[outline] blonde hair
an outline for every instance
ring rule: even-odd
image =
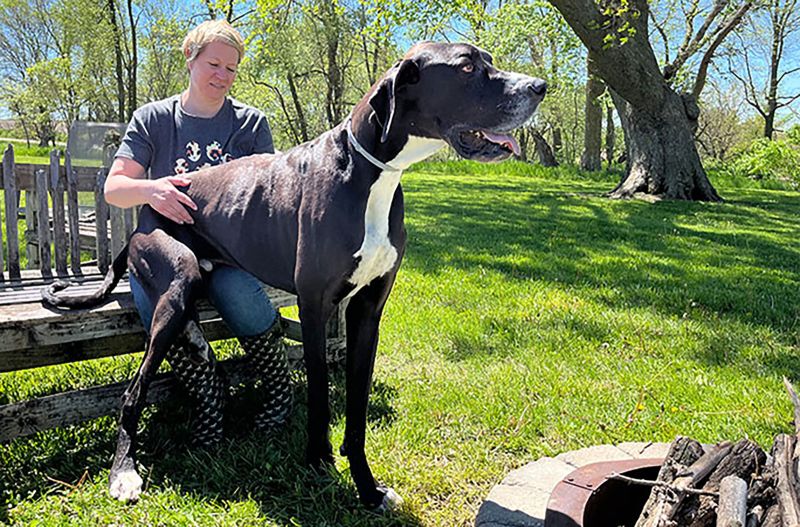
[[[193,61],[209,43],[216,41],[220,41],[233,47],[237,50],[240,62],[244,53],[244,41],[240,33],[225,20],[209,20],[202,23],[190,31],[186,36],[181,47],[188,61]]]

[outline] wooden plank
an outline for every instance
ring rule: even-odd
[[[14,371],[121,355],[143,351],[145,347],[146,334],[139,321],[138,314],[132,311],[111,317],[105,320],[111,326],[104,336],[94,336],[90,339],[76,340],[69,342],[55,342],[39,345],[32,349],[15,349],[7,351],[0,351],[0,372]],[[206,309],[201,318],[201,326],[206,339],[211,342],[234,337],[225,323],[218,317],[213,309]],[[290,339],[300,341],[299,322],[282,319],[285,327],[285,336]],[[344,347],[340,339],[335,339],[327,346],[339,356],[343,354],[339,351]],[[92,321],[86,326],[87,331],[92,331],[94,335],[99,333],[97,321]]]
[[[25,191],[26,202],[25,211],[25,216],[26,228],[25,239],[26,243],[27,269],[35,269],[39,261],[37,247],[28,243],[31,236],[35,233],[36,227],[37,198],[35,189]]]
[[[64,198],[65,184],[64,177],[60,175],[60,153],[56,150],[52,150],[50,156],[50,189],[53,207],[53,218],[52,225],[54,245],[55,267],[57,276],[67,276],[67,243]]]
[[[78,256],[82,250],[89,253],[96,258],[96,248],[97,244],[96,235],[96,227],[94,223],[79,222],[77,227],[78,229],[78,235],[77,239],[78,243]],[[34,231],[28,238],[28,243],[37,248],[39,244],[38,237]],[[83,262],[78,261],[74,263],[80,268]],[[53,232],[51,228],[51,233]]]
[[[127,240],[127,237],[125,233],[125,227],[124,210],[118,207],[113,206],[109,206],[111,229],[111,260],[113,260],[123,249]]]
[[[48,165],[30,164],[23,164],[21,163],[16,165],[15,170],[16,177],[15,186],[16,190],[31,190],[35,189],[35,175],[37,170],[44,169],[48,169]],[[98,167],[88,167],[81,166],[74,167],[76,174],[79,192],[92,192],[95,187],[96,178]],[[0,180],[0,188],[6,189],[5,172],[3,172],[3,176]],[[66,167],[61,167],[60,171],[62,175],[66,175]]]
[[[125,283],[117,287],[123,292],[113,294],[109,303],[91,310],[63,311],[54,311],[44,307],[37,301],[4,306],[0,306],[0,372],[17,370],[142,351],[145,334]],[[230,338],[232,334],[211,305],[204,300],[198,303],[198,313],[207,338],[211,340]],[[296,305],[296,296],[268,287],[268,293],[277,307]],[[301,339],[299,322],[284,320],[285,331],[288,337],[297,340]],[[26,288],[12,293],[38,297],[39,289]],[[96,280],[79,286],[87,290],[93,290],[97,284]],[[5,297],[10,292],[3,292],[1,296]]]
[[[4,194],[6,217],[6,227],[8,254],[8,267],[10,280],[14,280],[20,278],[20,258],[19,247],[18,218],[17,193],[13,147],[9,144],[3,157],[3,176],[2,181],[5,190]]]
[[[0,282],[5,281],[5,273],[4,275],[5,266],[3,250],[3,235],[1,227],[0,230]],[[13,147],[9,144],[4,154],[3,159],[3,165],[5,165],[7,156],[13,164]],[[13,215],[12,218],[17,219]]]
[[[52,275],[51,266],[50,241],[50,228],[48,200],[48,174],[43,170],[38,170],[36,176],[36,191],[38,200],[37,205],[37,234],[39,242],[39,268],[43,276]]]
[[[103,416],[113,414],[119,411],[121,397],[130,381],[116,383],[58,394],[25,401],[18,403],[0,406],[0,442],[31,435],[39,431],[60,426],[67,426]],[[156,376],[149,389],[146,398],[148,404],[160,403],[173,396],[177,388],[177,383],[172,373],[163,373]]]
[[[70,268],[73,275],[81,273],[80,258],[81,258],[80,217],[79,215],[80,209],[78,201],[78,184],[77,173],[73,170],[70,154],[68,150],[65,154],[65,160],[64,164],[67,187],[67,198],[69,235],[70,243]]]
[[[108,272],[109,264],[108,223],[109,213],[109,207],[104,197],[104,186],[107,175],[107,169],[103,168],[97,173],[96,186],[94,190],[95,196],[95,209],[96,213],[95,217],[96,235],[96,250],[98,267],[102,273]]]
[[[56,427],[72,425],[107,415],[112,415],[119,412],[121,398],[129,384],[130,380],[57,394],[0,406],[0,442],[6,442],[12,439],[28,436],[40,431]],[[179,395],[178,384],[172,372],[164,372],[156,375],[147,392],[146,399],[147,404],[160,404]],[[245,357],[236,357],[217,363],[225,376],[233,386],[245,382],[252,374]],[[302,367],[302,346],[289,346],[288,353],[290,366],[296,369]],[[328,362],[338,362],[342,358],[329,354],[327,358]]]

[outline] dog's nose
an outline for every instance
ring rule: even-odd
[[[546,82],[541,79],[533,79],[528,85],[528,89],[533,92],[536,96],[544,97],[546,90]]]

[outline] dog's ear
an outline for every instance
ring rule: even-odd
[[[419,81],[419,68],[416,62],[410,59],[405,59],[395,64],[386,74],[368,101],[383,129],[380,142],[386,142],[395,112],[397,91],[406,85],[415,83]]]

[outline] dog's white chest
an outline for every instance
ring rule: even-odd
[[[402,171],[383,171],[376,182],[371,186],[364,217],[365,233],[361,247],[354,255],[360,262],[348,281],[355,286],[348,296],[352,296],[363,287],[389,272],[395,266],[398,256],[397,250],[389,241],[389,215],[392,202],[403,170],[412,164],[429,156],[446,144],[441,140],[410,136],[402,151],[389,163]]]
[[[391,243],[389,239],[389,212],[393,198],[400,180],[401,172],[383,172],[379,178],[371,187],[364,216],[364,238],[361,246],[354,256],[360,262],[348,281],[356,286],[349,296],[355,294],[358,290],[371,282],[375,279],[386,274],[393,268],[398,256],[397,250]]]

